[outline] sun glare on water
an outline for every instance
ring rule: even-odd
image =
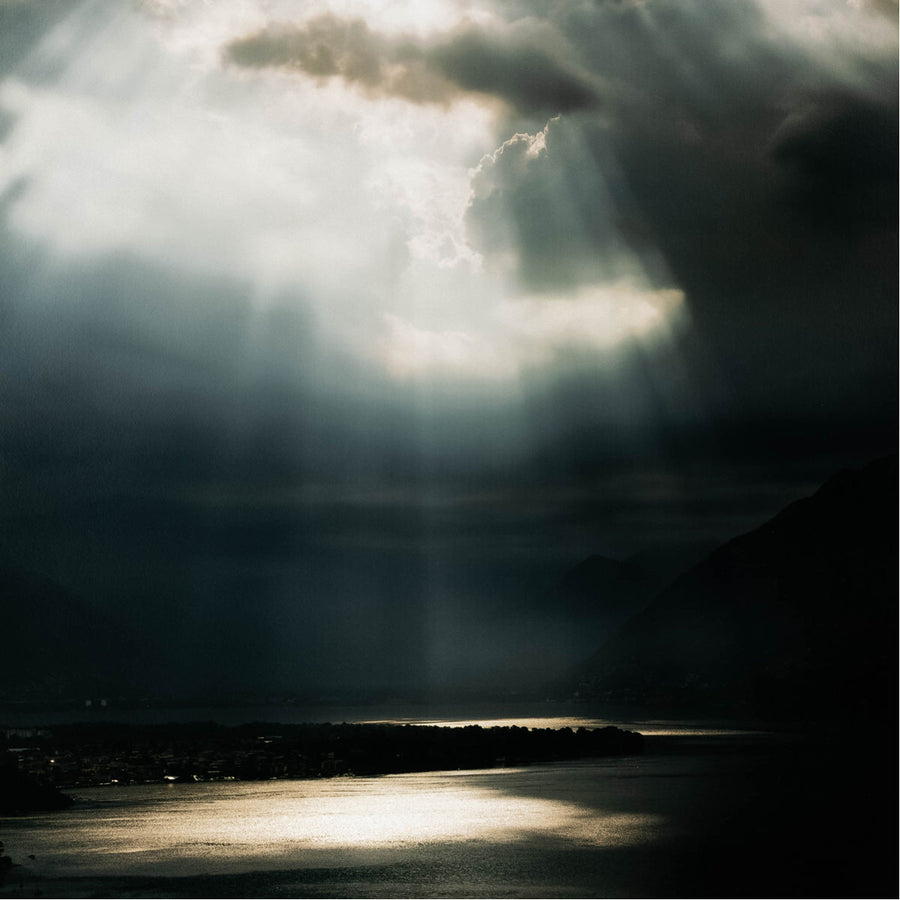
[[[66,850],[43,844],[40,829],[29,840],[48,875],[78,874],[80,868],[120,875],[159,874],[162,859],[182,874],[216,873],[260,868],[333,866],[342,853],[357,859],[389,859],[408,852],[420,853],[430,845],[462,843],[496,845],[551,838],[586,847],[621,847],[646,842],[666,824],[660,815],[615,812],[601,813],[575,802],[517,795],[503,789],[504,779],[518,779],[518,769],[288,782],[178,785],[167,788],[135,786],[118,790],[114,798],[101,788],[81,792],[93,807],[65,812]]]

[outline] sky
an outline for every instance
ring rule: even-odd
[[[547,598],[568,569],[589,555],[694,560],[717,544],[759,524],[834,472],[897,449],[897,2],[890,0],[565,0],[552,4],[512,0],[0,0],[0,555],[56,581],[140,636],[162,683],[213,692],[267,686],[303,691],[515,682],[571,623]]]

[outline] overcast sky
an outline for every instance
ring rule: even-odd
[[[0,0],[0,550],[10,561],[53,577],[95,605],[141,624],[151,642],[161,621],[180,623],[169,652],[190,656],[198,682],[220,684],[224,659],[241,661],[231,678],[306,685],[440,683],[497,665],[498,635],[580,558],[711,546],[757,524],[837,470],[896,449],[897,373],[897,3],[892,0],[565,0],[551,4],[512,0],[226,0]],[[509,654],[535,652],[527,635]]]

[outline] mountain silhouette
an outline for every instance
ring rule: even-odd
[[[495,624],[495,668],[490,674],[490,683],[526,691],[558,692],[553,686],[596,647],[599,640],[612,636],[625,621],[645,607],[668,581],[688,563],[700,557],[694,548],[682,548],[676,551],[654,551],[621,560],[598,554],[589,556],[567,570],[550,586],[533,594],[524,593],[505,613],[504,621]]]
[[[569,570],[555,588],[551,601],[559,612],[576,620],[587,618],[603,623],[617,624],[625,617],[632,614],[650,599],[646,594],[646,586],[642,581],[640,571],[629,563],[599,555],[592,555]]]
[[[876,461],[860,470],[844,470],[825,483],[813,496],[793,503],[760,527],[725,544],[662,591],[644,610],[631,618],[577,670],[574,682],[579,694],[613,701],[770,717],[872,716],[894,701],[896,679],[897,587],[897,456]]]

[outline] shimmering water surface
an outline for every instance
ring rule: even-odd
[[[859,867],[827,868],[829,859],[848,859],[846,837],[840,830],[832,787],[825,793],[820,775],[803,775],[806,754],[789,735],[660,721],[647,730],[646,752],[639,756],[517,768],[291,781],[115,786],[76,789],[77,806],[61,812],[0,820],[0,835],[17,866],[0,897],[546,897],[827,896],[830,884],[843,896],[859,880]],[[595,724],[591,720],[536,716],[507,723],[545,727]],[[473,719],[435,717],[442,724],[466,724]],[[478,721],[478,725],[507,724],[506,716]]]
[[[146,875],[249,871],[261,867],[327,867],[339,860],[371,862],[414,858],[440,847],[450,853],[460,845],[487,844],[501,845],[550,840],[585,847],[631,846],[651,841],[666,828],[666,817],[655,813],[623,810],[604,799],[611,786],[600,783],[639,768],[621,764],[606,769],[598,765],[419,774],[303,781],[150,785],[78,790],[79,807],[53,816],[38,816],[18,821],[8,839],[9,852],[26,851],[40,861],[40,873],[53,876],[91,874]]]
[[[696,843],[698,830],[720,821],[735,798],[735,782],[748,761],[759,756],[759,744],[734,736],[707,739],[738,742],[725,754],[652,752],[637,757],[516,768],[314,780],[118,786],[77,789],[77,806],[59,813],[0,821],[7,854],[22,865],[15,871],[22,888],[10,882],[0,896],[85,896],[420,896],[516,897],[667,896],[658,889],[685,842]]]

